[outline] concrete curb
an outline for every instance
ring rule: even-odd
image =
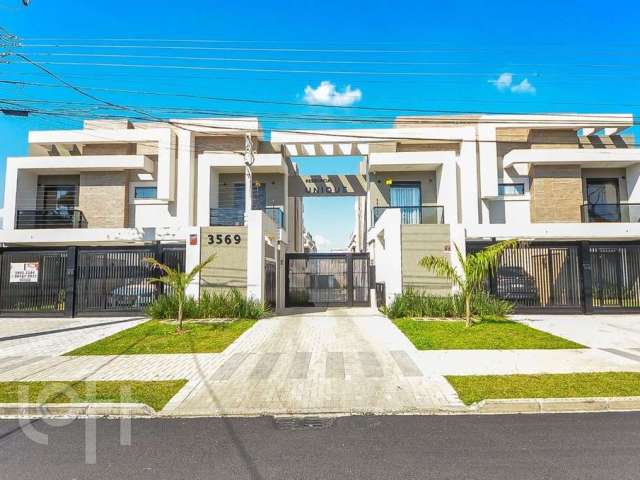
[[[10,418],[21,417],[41,418],[46,417],[155,417],[156,413],[154,409],[145,404],[137,403],[71,403],[67,404],[61,403],[42,404],[28,403],[8,403],[6,404],[0,404],[0,417]]]
[[[391,411],[379,410],[355,410],[349,411],[312,409],[295,412],[272,412],[261,410],[222,413],[203,410],[190,413],[157,412],[146,404],[134,403],[87,403],[65,404],[0,404],[0,417],[9,418],[25,417],[32,418],[61,417],[116,417],[178,418],[227,417],[250,417],[325,416],[338,417],[342,416],[391,415],[465,415],[565,413],[596,412],[617,412],[640,411],[640,397],[594,397],[587,398],[503,399],[485,400],[469,406],[451,406],[425,410],[415,409]]]
[[[562,398],[526,399],[484,400],[465,408],[465,413],[492,414],[515,414],[538,413],[566,413],[577,412],[640,411],[640,397],[586,397],[584,398]]]

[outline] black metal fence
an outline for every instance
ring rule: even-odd
[[[0,313],[15,316],[48,314],[49,315],[64,316],[67,296],[66,283],[66,274],[68,255],[67,250],[49,250],[29,250],[5,251],[0,254]],[[37,276],[33,273],[37,271]]]
[[[265,304],[271,308],[276,308],[277,282],[276,270],[277,266],[275,261],[267,260],[265,262]]]
[[[167,293],[159,285],[149,282],[149,278],[160,274],[145,262],[144,258],[153,257],[170,266],[184,270],[185,254],[185,245],[167,245],[155,244],[146,246],[97,248],[93,247],[71,247],[64,249],[40,249],[36,250],[16,249],[0,250],[0,315],[56,315],[65,316],[88,315],[115,315],[121,313],[139,313],[160,293]]]
[[[640,243],[597,243],[585,242],[563,243],[534,243],[505,252],[501,258],[496,272],[488,281],[489,290],[499,298],[512,302],[518,312],[575,313],[623,313],[640,311]],[[486,245],[468,244],[468,252],[476,251]]]

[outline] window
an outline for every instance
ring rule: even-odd
[[[157,199],[157,186],[139,186],[135,187],[135,191],[134,196],[135,199]]]
[[[523,183],[515,183],[511,184],[503,183],[498,183],[498,194],[501,196],[515,196],[524,195],[525,191]]]
[[[73,209],[77,204],[77,193],[78,187],[75,185],[38,185],[37,200],[39,208],[48,209]]]
[[[400,207],[401,217],[402,224],[420,224],[422,212],[421,203],[421,186],[420,182],[394,182],[390,188],[390,207]]]
[[[586,181],[587,197],[588,204],[615,204],[619,203],[619,183],[617,178],[597,178],[599,179],[588,178]]]
[[[262,210],[266,208],[266,188],[265,184],[256,182],[252,188],[252,210]],[[245,207],[245,187],[244,183],[234,183],[234,193],[233,202],[234,208],[244,211]]]

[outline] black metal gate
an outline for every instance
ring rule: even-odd
[[[579,247],[575,245],[534,245],[506,251],[502,256],[498,266],[494,289],[496,296],[514,303],[519,310],[528,310],[578,312],[582,310],[582,292],[579,256]]]
[[[275,309],[276,305],[277,285],[276,262],[269,259],[265,260],[265,303],[271,308]]]
[[[592,306],[594,312],[617,312],[628,311],[632,312],[640,310],[640,245],[595,245],[588,248],[591,262],[591,286]]]
[[[287,254],[286,259],[286,306],[370,306],[370,289],[369,258],[368,254],[344,253],[324,253],[304,254]]]
[[[162,285],[150,282],[149,279],[160,274],[146,262],[144,258],[155,258],[173,268],[184,269],[184,247],[159,248],[155,246],[125,248],[119,247],[100,249],[83,249],[78,251],[76,266],[76,300],[75,311],[77,315],[111,315],[119,313],[142,312],[160,293],[170,293],[163,289]]]
[[[78,252],[76,271],[76,314],[81,315],[109,314],[116,312],[138,312],[144,310],[155,298],[156,286],[147,280],[155,275],[153,270],[143,259],[155,256],[152,248],[138,248],[124,249],[117,249],[91,250],[83,250]]]
[[[120,313],[141,313],[160,293],[169,293],[163,286],[149,282],[149,278],[160,275],[143,260],[147,257],[153,257],[174,268],[184,270],[185,260],[185,245],[170,245],[154,244],[145,246],[99,248],[95,247],[70,247],[63,249],[6,249],[0,251],[0,315],[37,315],[60,316],[91,315],[116,315]]]
[[[65,315],[66,301],[67,296],[66,283],[67,250],[30,250],[4,251],[0,256],[0,314],[15,316],[27,315],[31,316],[40,315],[61,316]],[[28,270],[33,273],[38,272],[34,275],[27,275]]]
[[[535,242],[520,248],[506,251],[500,260],[496,274],[489,279],[489,289],[496,296],[513,303],[517,312],[564,313],[623,313],[640,311],[640,243],[624,243],[586,242],[544,243]],[[468,251],[473,252],[487,245],[469,244]]]

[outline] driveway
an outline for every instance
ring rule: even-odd
[[[18,318],[6,318],[0,317],[0,357],[47,357],[61,355],[79,347],[96,341],[143,322],[145,319],[141,317],[77,318],[36,318],[32,317]]]
[[[640,315],[516,315],[512,318],[537,329],[574,341],[591,348],[612,349],[640,349]]]
[[[215,365],[202,370],[165,408],[164,412],[182,415],[223,414],[245,414],[415,412],[431,410],[444,406],[461,405],[451,386],[440,375],[426,376],[414,361],[415,349],[405,336],[386,318],[371,308],[352,308],[321,311],[290,311],[288,315],[262,320],[244,334],[216,360]]]

